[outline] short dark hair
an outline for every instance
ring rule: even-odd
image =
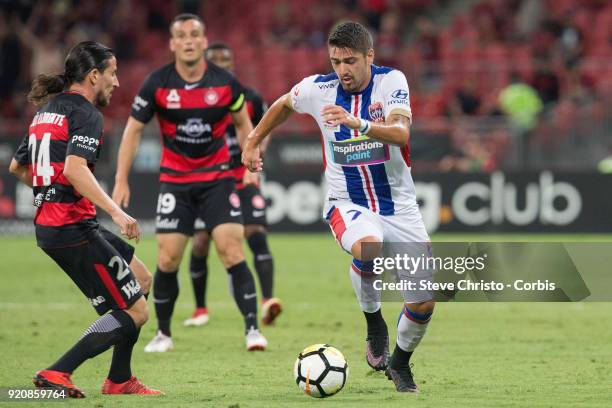
[[[371,34],[368,31],[362,24],[351,21],[347,21],[339,24],[332,29],[328,38],[328,45],[333,47],[342,48],[349,48],[360,52],[367,56],[368,51],[373,48],[373,42]]]
[[[230,47],[226,43],[219,41],[209,44],[209,45],[205,51],[205,55],[206,59],[209,59],[209,53],[216,50],[227,50],[231,52],[232,51]]]
[[[189,20],[195,20],[201,23],[205,32],[205,28],[206,30],[205,24],[202,18],[199,16],[195,14],[191,13],[183,13],[176,15],[171,22],[169,26],[169,30],[172,35],[172,29],[173,25],[177,22],[183,22]]]
[[[28,95],[28,100],[38,106],[44,104],[51,95],[61,92],[74,83],[80,83],[85,79],[88,73],[94,69],[104,72],[108,65],[109,60],[114,57],[114,53],[112,49],[94,41],[83,41],[74,46],[69,52],[65,60],[64,69],[63,74],[53,75],[40,74],[34,79],[31,89]]]

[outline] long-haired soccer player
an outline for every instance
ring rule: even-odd
[[[160,394],[160,391],[148,388],[131,374],[131,356],[141,328],[148,319],[147,304],[143,295],[148,293],[152,276],[145,266],[134,254],[134,248],[100,225],[97,220],[95,205],[107,212],[126,238],[139,241],[140,233],[137,221],[126,213],[104,192],[93,174],[95,164],[101,152],[103,129],[103,116],[95,106],[107,106],[115,89],[119,86],[117,75],[117,62],[112,50],[96,42],[85,41],[71,49],[65,61],[65,72],[59,75],[41,75],[34,80],[28,99],[40,107],[31,124],[10,165],[10,171],[24,183],[33,188],[34,204],[37,208],[34,221],[38,246],[64,270],[89,300],[101,317],[92,323],[79,340],[58,360],[46,369],[37,372],[33,380],[37,387],[50,387],[64,391],[69,397],[82,398],[85,394],[72,383],[71,375],[82,363],[114,346],[110,370],[102,388],[103,394]]]
[[[328,75],[314,75],[306,78],[273,104],[250,135],[243,148],[243,162],[252,172],[263,169],[258,147],[264,137],[288,118],[293,111],[310,114],[317,122],[323,135],[325,174],[329,189],[324,214],[338,243],[354,257],[349,271],[354,288],[367,323],[367,340],[366,357],[368,364],[376,370],[384,370],[400,392],[418,392],[409,365],[409,359],[424,335],[434,308],[432,293],[425,291],[403,291],[405,304],[398,322],[397,344],[392,356],[388,361],[388,330],[381,313],[380,293],[373,291],[373,260],[378,254],[374,251],[362,251],[362,246],[381,247],[383,242],[407,242],[427,245],[429,238],[419,212],[410,168],[409,143],[411,116],[408,85],[404,74],[395,69],[373,65],[374,52],[371,35],[360,23],[345,22],[333,29],[328,39],[328,50],[334,72]],[[431,271],[425,276],[420,279],[431,279]]]

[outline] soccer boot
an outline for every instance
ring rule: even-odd
[[[389,346],[388,348],[389,339],[388,335],[373,335],[366,338],[367,345],[366,348],[366,361],[370,367],[377,371],[385,370],[388,366],[389,352]]]
[[[262,312],[262,321],[263,325],[269,325],[273,324],[277,317],[281,314],[282,310],[282,302],[277,298],[271,298],[263,300],[261,308]]]
[[[158,330],[156,336],[145,346],[144,351],[147,352],[166,352],[172,350],[174,347],[171,337],[167,336]]]
[[[189,326],[193,327],[202,326],[209,322],[208,307],[202,308],[196,308],[193,313],[191,317],[184,321],[184,326]]]
[[[148,387],[142,383],[133,375],[130,379],[125,382],[117,384],[113,382],[107,378],[104,382],[102,388],[102,394],[144,394],[159,395],[164,393],[159,390],[153,389]]]
[[[254,351],[258,350],[262,351],[266,349],[268,343],[265,337],[260,333],[258,329],[251,328],[246,335],[246,347],[248,351]]]
[[[411,366],[407,366],[399,368],[394,368],[390,366],[386,369],[385,374],[389,380],[393,381],[398,392],[406,392],[419,393],[419,389],[414,381]]]
[[[72,382],[69,373],[51,370],[42,370],[37,372],[33,379],[34,385],[38,388],[51,388],[60,391],[65,391],[67,396],[71,398],[85,398],[85,394],[77,387]]]

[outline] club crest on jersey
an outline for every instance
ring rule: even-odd
[[[240,199],[237,193],[233,192],[229,195],[229,201],[233,208],[238,208],[240,207]]]
[[[382,122],[384,121],[384,117],[383,106],[381,102],[377,102],[375,103],[370,105],[368,108],[369,115],[372,121],[377,122]]]
[[[205,102],[209,105],[215,105],[219,100],[219,96],[216,91],[215,91],[211,89],[206,92],[204,96]]]
[[[170,109],[176,109],[181,107],[180,102],[180,96],[176,89],[171,89],[166,98],[167,104],[167,108]]]

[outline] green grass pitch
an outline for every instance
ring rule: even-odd
[[[144,354],[143,348],[155,332],[154,314],[144,328],[134,353],[133,372],[148,385],[162,389],[167,395],[160,397],[116,396],[102,397],[100,388],[109,364],[110,352],[87,362],[74,374],[73,380],[87,392],[87,400],[66,402],[71,406],[118,407],[146,406],[277,407],[306,406],[355,407],[612,407],[612,303],[452,303],[438,304],[427,335],[413,357],[415,378],[421,389],[420,395],[398,394],[383,374],[371,371],[364,360],[365,324],[348,278],[349,257],[340,250],[328,234],[294,235],[273,234],[270,239],[276,266],[276,294],[284,301],[285,311],[275,327],[262,329],[271,344],[266,352],[250,353],[245,352],[242,320],[228,292],[226,273],[213,255],[210,261],[209,290],[210,324],[201,328],[184,328],[181,323],[192,312],[193,300],[185,257],[180,275],[181,293],[175,311],[174,329],[175,351],[163,354]],[[9,238],[0,238],[2,248],[0,298],[0,348],[1,352],[0,387],[29,387],[32,375],[52,362],[73,343],[97,316],[89,304],[63,272],[35,246],[33,237]],[[297,354],[307,345],[326,342],[339,348],[347,357],[350,373],[347,385],[337,396],[323,400],[315,400],[301,393],[293,382],[292,367]],[[137,246],[137,254],[152,270],[155,264],[156,248],[154,238],[147,238]],[[395,322],[402,305],[387,303],[382,307],[393,339]],[[496,239],[525,239],[578,241],[576,236],[497,236]],[[488,239],[484,236],[439,235],[438,240]],[[610,236],[592,236],[585,239],[611,241]],[[41,404],[18,403],[17,407],[36,406]]]

